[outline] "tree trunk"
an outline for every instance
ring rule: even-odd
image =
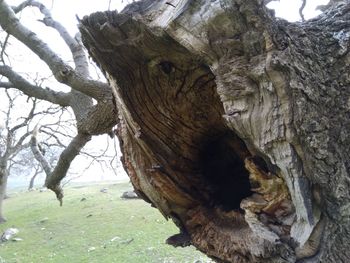
[[[180,229],[180,233],[169,238],[168,243],[177,246],[193,245],[218,262],[350,262],[349,160],[350,142],[350,57],[349,53],[350,25],[350,1],[338,1],[318,18],[301,23],[290,23],[278,19],[257,0],[200,0],[158,1],[145,0],[129,5],[120,15],[115,12],[96,13],[84,18],[80,26],[84,42],[92,56],[106,74],[113,89],[120,120],[117,134],[121,142],[124,166],[138,194],[159,209],[166,218],[171,218]]]
[[[6,192],[8,175],[8,171],[6,165],[4,166],[1,160],[0,162],[0,224],[6,222],[6,220],[3,213],[3,202],[6,197]]]
[[[37,178],[38,173],[36,171],[33,176],[31,178],[29,183],[28,190],[29,191],[34,189],[34,184],[36,176]]]

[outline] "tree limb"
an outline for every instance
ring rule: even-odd
[[[52,168],[50,164],[43,155],[38,146],[38,142],[37,137],[39,128],[36,126],[32,134],[31,143],[30,141],[31,147],[31,149],[35,158],[40,164],[44,170],[46,174],[46,176],[50,176],[52,171]]]
[[[13,134],[18,130],[23,127],[27,126],[30,120],[32,120],[35,114],[36,104],[36,100],[35,98],[32,102],[32,107],[30,111],[27,116],[28,117],[25,117],[23,122],[17,125],[16,125],[10,129],[9,128],[9,132]]]
[[[30,147],[30,143],[25,143],[24,145],[22,140],[21,142],[17,143],[12,149],[12,154],[13,156],[18,154],[21,151],[29,147]],[[29,135],[30,137],[31,132],[29,132],[23,136],[23,140],[27,138]]]
[[[94,98],[98,101],[112,97],[110,87],[106,84],[101,82],[88,79],[74,70],[68,65],[55,53],[49,48],[47,44],[37,37],[35,33],[31,31],[23,25],[20,22],[13,11],[4,0],[0,0],[0,25],[6,32],[12,35],[24,44],[45,62],[49,67],[58,81],[67,85],[74,89]]]
[[[40,165],[36,165],[34,173],[30,180],[29,187],[28,185],[28,190],[29,190],[33,189],[34,185],[34,181],[37,176],[38,175],[43,172],[43,170],[41,166]]]
[[[55,77],[60,82],[66,84],[72,88],[71,93],[56,92],[49,89],[43,89],[38,85],[33,85],[26,80],[7,66],[0,66],[0,74],[7,78],[10,82],[1,82],[0,86],[7,89],[12,87],[20,90],[27,95],[31,96],[57,104],[61,106],[69,106],[73,109],[77,124],[78,134],[72,140],[68,146],[61,154],[56,166],[52,167],[48,161],[43,156],[38,148],[37,135],[38,131],[34,131],[31,142],[31,147],[35,157],[44,168],[46,175],[46,187],[54,191],[61,204],[63,196],[61,181],[67,174],[70,164],[87,142],[91,139],[91,135],[100,134],[110,132],[113,127],[117,123],[115,106],[112,96],[111,88],[107,84],[89,79],[88,65],[85,53],[82,47],[80,38],[73,39],[63,26],[52,18],[49,10],[39,2],[31,0],[26,1],[19,6],[14,8],[10,8],[5,0],[0,0],[0,26],[9,34],[15,37],[24,44],[42,60],[47,64]],[[76,68],[74,69],[67,64],[39,38],[30,30],[23,25],[16,16],[14,12],[19,12],[28,6],[32,6],[37,7],[44,16],[43,22],[46,26],[54,28],[61,36],[72,52]],[[60,133],[53,131],[54,135],[52,137],[56,139],[58,145],[63,145],[56,135]],[[92,98],[96,99],[98,103],[94,106]]]
[[[70,106],[70,93],[58,92],[54,91],[48,88],[44,89],[38,86],[33,85],[26,80],[24,78],[14,71],[8,66],[0,66],[0,74],[4,76],[9,79],[10,83],[8,82],[0,82],[0,87],[7,88],[15,88],[21,91],[28,96],[33,97],[53,103],[59,105],[63,107]]]
[[[304,16],[303,11],[306,5],[306,0],[302,0],[302,4],[300,8],[299,9],[299,14],[303,22],[305,21],[305,20]]]
[[[56,145],[60,147],[64,147],[62,148],[66,147],[56,135],[52,133],[50,133],[42,129],[40,129],[40,132],[44,133],[48,135],[50,136],[48,137],[54,138],[56,142]],[[50,145],[52,145],[51,143]]]
[[[57,164],[54,170],[51,166],[40,151],[38,145],[37,134],[38,136],[38,127],[36,127],[33,133],[31,141],[31,148],[36,159],[42,166],[44,170],[46,175],[45,186],[55,192],[56,196],[62,206],[63,192],[61,185],[60,186],[61,181],[66,175],[71,163],[85,145],[91,139],[91,135],[87,134],[78,133],[66,148],[61,154]]]
[[[60,35],[67,45],[71,51],[76,67],[77,72],[85,76],[89,76],[89,69],[88,63],[85,52],[84,53],[83,47],[79,38],[79,34],[76,38],[71,37],[71,36],[63,25],[53,19],[50,10],[43,4],[39,2],[31,0],[32,1],[27,1],[22,4],[20,8],[17,8],[17,10],[21,10],[28,6],[37,7],[44,16],[45,16],[43,20],[39,20],[47,26],[52,28],[56,30]]]
[[[79,134],[75,137],[61,154],[57,164],[55,168],[50,175],[51,176],[46,177],[45,186],[55,192],[56,196],[62,206],[63,192],[62,188],[60,184],[61,180],[65,177],[71,163],[85,145],[87,142],[91,140],[91,135],[87,134]]]
[[[14,85],[10,82],[0,82],[0,88],[11,89],[9,88],[14,88]]]
[[[11,35],[7,34],[3,43],[0,43],[1,49],[0,56],[0,60],[3,64],[5,60],[4,61],[4,56],[6,53],[5,54],[6,47],[10,36]]]
[[[17,6],[12,6],[13,11],[16,13],[20,12],[21,11],[29,5],[32,0],[27,0],[23,2]]]

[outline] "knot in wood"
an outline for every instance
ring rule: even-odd
[[[159,65],[161,69],[165,74],[169,75],[173,70],[174,66],[171,62],[167,61],[163,61],[159,63]]]

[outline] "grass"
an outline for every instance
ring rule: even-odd
[[[10,198],[5,200],[4,209],[8,222],[0,226],[0,233],[11,226],[19,229],[18,237],[24,241],[14,242],[8,242],[0,244],[0,263],[45,263],[49,262],[64,263],[73,263],[77,262],[88,263],[179,263],[209,262],[211,261],[193,247],[181,248],[174,248],[164,243],[166,238],[179,232],[173,223],[164,219],[158,211],[142,200],[124,200],[119,197],[123,191],[130,190],[131,186],[126,183],[113,183],[115,184],[73,186],[66,189],[63,207],[59,207],[52,191],[42,192],[37,191],[12,194]],[[107,194],[99,191],[103,188],[108,188]]]

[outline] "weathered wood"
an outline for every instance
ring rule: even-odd
[[[257,0],[236,1],[202,0],[198,1],[178,0],[169,5],[163,0],[151,1],[145,0],[129,5],[120,15],[115,12],[96,13],[83,19],[80,26],[84,42],[90,53],[105,73],[113,88],[120,121],[117,132],[123,153],[123,163],[138,194],[159,209],[166,218],[171,217],[180,230],[180,234],[170,238],[168,242],[183,246],[190,243],[219,262],[346,262],[350,257],[348,234],[350,230],[348,204],[350,200],[349,185],[349,140],[348,131],[350,127],[349,76],[350,2],[344,0],[330,6],[326,13],[315,19],[301,23],[289,23],[278,19]]]

